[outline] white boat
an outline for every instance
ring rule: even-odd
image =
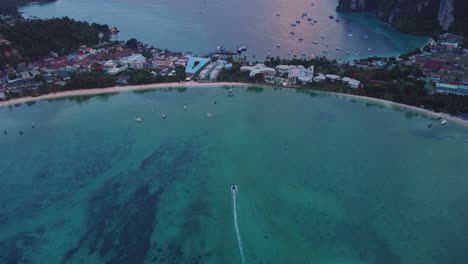
[[[207,117],[212,118],[214,115],[210,113],[207,113],[206,115]]]
[[[142,120],[141,118],[135,118],[135,121],[139,123],[143,121]]]
[[[348,36],[351,37],[354,35],[350,33],[349,32]]]
[[[340,51],[342,49],[339,47],[337,47],[336,50]]]
[[[372,52],[372,49],[370,48],[367,50],[370,52]]]
[[[238,189],[237,185],[233,184],[232,183],[231,188],[232,191],[236,191],[237,193]]]
[[[447,120],[443,119],[442,118],[441,125],[444,126],[447,122]]]
[[[189,109],[185,106],[183,106],[183,109],[186,111]]]
[[[280,48],[281,47],[280,44],[275,45],[278,47],[276,48]]]
[[[162,117],[162,119],[166,119],[167,117],[167,115],[163,114]]]
[[[311,42],[314,44],[318,44],[318,42],[316,41]]]

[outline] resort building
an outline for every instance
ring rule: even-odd
[[[219,61],[213,62],[208,65],[202,70],[201,71],[199,75],[200,79],[203,80],[216,81],[218,77],[221,70],[224,69],[230,69],[232,68],[232,64],[231,64],[226,61],[222,60],[217,60]]]
[[[447,93],[459,95],[468,95],[468,85],[462,84],[439,83],[438,83],[436,83],[436,92],[439,93]]]
[[[4,100],[5,99],[5,95],[6,87],[2,85],[0,85],[0,100]]]
[[[240,68],[241,72],[250,72],[248,76],[253,77],[258,74],[262,74],[266,76],[274,76],[276,72],[275,69],[267,67],[263,64],[257,64],[253,66],[244,66]]]
[[[326,78],[332,81],[339,81],[341,80],[340,76],[332,74],[329,74],[325,75]]]
[[[210,59],[207,58],[195,57],[192,56],[188,58],[187,64],[185,69],[187,77],[187,80],[191,80],[196,73],[197,73],[203,68],[210,62]]]
[[[318,73],[318,75],[313,78],[313,81],[318,82],[322,82],[326,80],[325,74],[324,76],[322,73]]]
[[[302,82],[303,83],[308,83],[313,81],[314,73],[314,66],[312,66],[306,69],[306,68],[301,65],[298,66],[293,68],[289,68],[288,74],[288,78],[293,80]]]
[[[355,89],[359,88],[360,84],[360,81],[347,77],[344,77],[340,80],[343,82],[348,84],[351,88]]]

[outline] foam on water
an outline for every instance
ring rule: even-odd
[[[245,262],[244,254],[243,249],[241,237],[238,225],[237,215],[236,196],[237,189],[235,188],[231,188],[232,192],[233,209],[233,213],[234,223],[236,233],[237,241],[241,258],[242,263],[244,264]]]

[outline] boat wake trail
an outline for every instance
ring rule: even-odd
[[[237,190],[237,186],[235,185],[234,184],[231,188],[232,193],[233,207],[233,213],[235,230],[237,238],[238,245],[241,258],[242,264],[245,264],[245,261],[243,249],[242,242],[238,225],[237,215],[236,196]]]

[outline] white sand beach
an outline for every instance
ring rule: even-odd
[[[46,100],[58,98],[106,94],[111,93],[116,93],[132,91],[171,88],[185,88],[208,87],[221,87],[225,86],[234,87],[242,87],[255,85],[256,84],[227,82],[182,82],[178,83],[165,83],[141,85],[124,86],[101,88],[87,89],[73,90],[54,93],[43,95],[36,97],[24,97],[0,102],[0,107],[36,101]],[[407,110],[419,112],[435,118],[441,118],[468,127],[468,121],[445,113],[437,113],[426,109],[375,98],[346,94],[342,94],[336,93],[337,95],[349,98],[353,98],[372,102],[376,102],[388,107],[397,106]],[[301,89],[301,88],[294,87],[294,88]]]

